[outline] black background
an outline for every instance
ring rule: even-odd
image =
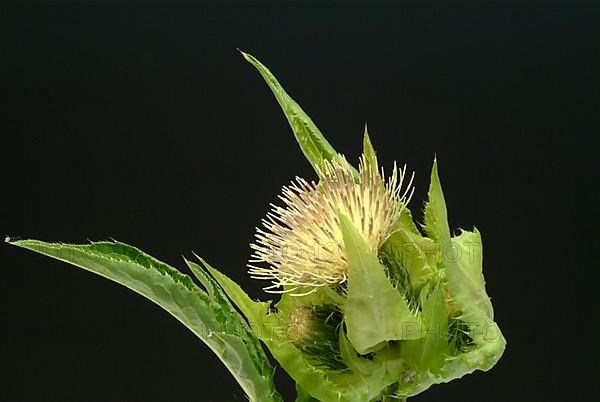
[[[281,111],[257,72],[236,53],[237,46],[260,58],[313,118],[335,147],[354,161],[358,156],[365,121],[384,166],[397,160],[417,172],[412,209],[420,217],[433,155],[437,153],[452,227],[480,228],[485,244],[485,274],[499,323],[508,341],[506,353],[493,370],[433,388],[414,401],[563,401],[582,398],[588,374],[599,368],[591,342],[595,291],[584,289],[596,279],[596,146],[586,140],[598,132],[598,18],[592,2],[524,2],[326,2],[73,2],[0,3],[1,166],[0,231],[9,236],[68,242],[114,238],[135,245],[183,270],[181,254],[191,258],[193,250],[239,282],[256,298],[262,284],[247,279],[245,266],[254,229],[281,187],[296,175],[313,178]],[[124,288],[64,264],[4,244],[0,246],[0,401],[170,401],[175,400],[244,401],[243,393],[209,349],[161,309]],[[293,395],[291,383],[279,369],[277,379],[288,400]]]

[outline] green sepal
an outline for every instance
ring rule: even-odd
[[[399,344],[395,342],[386,343],[384,347],[368,356],[362,356],[356,352],[346,335],[345,331],[341,330],[339,336],[340,351],[343,359],[346,363],[352,372],[362,375],[366,375],[383,370],[381,366],[385,366],[385,370],[392,378],[398,378],[403,369],[403,363],[399,353]]]
[[[399,262],[409,275],[410,279],[410,283],[413,289],[418,288],[427,282],[435,273],[439,253],[435,241],[415,233],[405,226],[397,224],[394,230],[388,239],[381,247],[381,252],[389,259],[393,259],[394,262]]]
[[[485,282],[482,271],[483,263],[483,247],[480,233],[475,227],[473,232],[462,230],[459,236],[452,238],[452,254],[443,256],[446,268],[446,273],[448,281],[448,289],[454,301],[462,308],[463,314],[463,318],[467,321],[474,319],[478,319],[480,314],[489,320],[493,320],[493,308],[490,299],[485,290]],[[475,309],[478,313],[470,312]]]
[[[76,245],[49,243],[33,240],[23,240],[10,243],[85,269],[116,282],[149,299],[167,311],[189,329],[214,352],[236,379],[251,401],[265,401],[278,402],[282,400],[275,389],[272,381],[273,371],[264,352],[257,343],[255,337],[248,332],[241,316],[234,311],[229,303],[213,294],[209,295],[197,286],[190,277],[146,254],[138,249],[119,242],[99,242],[86,245]]]
[[[256,68],[263,78],[271,90],[282,109],[285,115],[297,141],[303,153],[309,162],[318,173],[323,172],[323,164],[324,160],[331,161],[338,159],[338,154],[332,146],[327,140],[312,120],[292,98],[287,93],[269,69],[249,53],[241,52],[244,58]],[[356,177],[358,174],[355,168],[351,167]]]
[[[469,335],[473,341],[474,347],[470,352],[459,356],[469,370],[474,368],[483,370],[487,370],[494,366],[503,354],[506,345],[506,341],[498,326],[493,320],[493,310],[491,302],[485,290],[485,284],[482,272],[482,243],[479,231],[475,228],[473,232],[462,231],[460,235],[451,239],[455,252],[455,258],[444,258],[444,263],[447,280],[447,288],[451,299],[457,306],[461,314],[460,318],[469,326]]]
[[[408,206],[404,206],[401,212],[400,216],[398,220],[394,226],[394,230],[399,229],[397,228],[402,228],[417,236],[422,236],[422,235],[414,221],[412,214]]]
[[[422,324],[418,314],[409,309],[407,302],[401,293],[393,287],[377,257],[370,251],[368,246],[360,234],[346,217],[341,214],[339,216],[348,267],[348,286],[346,302],[344,307],[345,319],[348,337],[355,350],[361,354],[372,352],[389,341],[421,338],[423,334]]]
[[[418,372],[422,372],[429,371],[433,373],[439,373],[444,363],[446,358],[450,353],[448,345],[448,314],[446,308],[444,291],[442,283],[438,282],[432,291],[428,295],[423,297],[422,308],[422,318],[426,332],[423,338],[416,340],[407,340],[401,344],[401,355],[405,362],[414,370]]]
[[[339,333],[340,352],[343,359],[351,371],[362,375],[366,375],[374,371],[378,368],[379,364],[375,361],[368,358],[361,357],[356,351],[346,336],[345,331],[341,330]]]
[[[434,158],[431,174],[431,179],[428,196],[428,200],[425,207],[425,220],[424,229],[428,236],[434,240],[444,243],[444,240],[450,241],[450,232],[449,228],[445,201],[438,174],[437,162],[437,158]]]

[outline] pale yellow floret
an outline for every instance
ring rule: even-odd
[[[312,312],[310,308],[302,305],[294,310],[289,319],[287,331],[287,335],[291,342],[295,344],[301,344],[306,341],[308,336],[313,330],[314,323],[313,322]]]
[[[297,177],[290,186],[284,187],[280,196],[283,206],[271,204],[272,209],[262,221],[264,229],[257,228],[256,241],[250,246],[254,251],[248,266],[252,278],[270,280],[273,284],[263,289],[273,293],[289,292],[296,295],[309,293],[323,286],[332,286],[342,283],[346,280],[347,264],[345,258],[343,238],[340,228],[339,213],[345,215],[362,235],[371,250],[375,253],[392,232],[395,223],[412,195],[412,176],[402,192],[407,167],[400,169],[395,166],[386,183],[383,169],[379,172],[376,160],[370,162],[363,156],[360,161],[358,179],[354,177],[350,166],[341,154],[335,162],[325,162],[319,184]]]

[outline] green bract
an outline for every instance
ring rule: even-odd
[[[342,237],[337,246],[343,251],[344,279],[326,286],[321,283],[312,290],[296,294],[285,291],[276,303],[253,301],[236,283],[201,259],[201,265],[185,261],[202,286],[198,286],[190,277],[132,247],[116,242],[103,242],[84,245],[53,244],[32,240],[15,241],[11,243],[63,261],[116,281],[155,302],[179,320],[213,350],[240,384],[250,401],[282,401],[272,382],[273,369],[262,348],[261,341],[297,385],[297,401],[350,402],[402,399],[418,394],[433,384],[447,382],[476,370],[489,370],[502,355],[506,343],[493,317],[492,305],[486,293],[482,269],[482,243],[480,233],[475,229],[452,237],[436,161],[434,161],[422,233],[414,222],[407,205],[402,206],[391,232],[375,250],[348,217],[340,212],[334,218]],[[242,54],[260,72],[281,106],[303,152],[322,180],[331,165],[347,163],[331,146],[312,121],[284,90],[268,69],[252,56]],[[372,167],[377,171],[377,158],[365,128],[362,169]],[[350,185],[361,180],[359,170],[349,166]]]

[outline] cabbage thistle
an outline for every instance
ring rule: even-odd
[[[298,401],[349,402],[401,400],[417,395],[434,384],[447,382],[476,370],[488,370],[500,359],[506,343],[494,319],[482,272],[482,240],[477,229],[452,236],[435,159],[422,227],[413,222],[408,203],[412,195],[412,175],[394,165],[388,174],[380,167],[365,128],[362,154],[357,169],[337,153],[302,109],[293,101],[266,67],[249,54],[241,53],[263,76],[282,108],[302,150],[317,173],[315,182],[299,178],[283,189],[279,203],[268,213],[257,230],[248,267],[250,277],[266,281],[266,297],[278,292],[278,301],[254,301],[234,282],[200,258],[199,263],[184,261],[199,282],[133,247],[115,241],[77,245],[22,240],[10,243],[73,264],[119,283],[157,303],[187,327],[213,350],[238,382],[250,400],[260,402],[283,401],[272,382],[274,370],[263,348],[263,344],[296,384]]]

